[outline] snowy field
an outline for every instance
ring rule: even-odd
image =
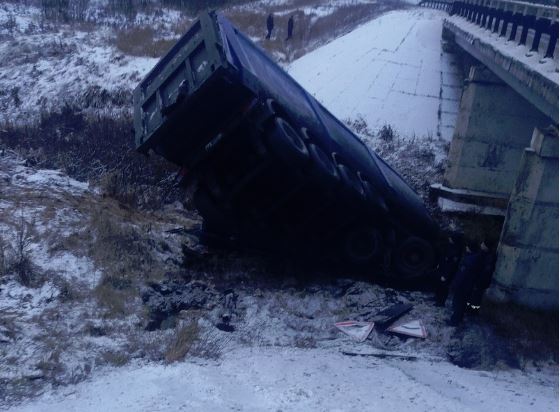
[[[130,110],[130,98],[132,89],[158,60],[153,58],[126,56],[115,48],[111,40],[115,35],[111,28],[105,27],[95,31],[77,30],[67,25],[56,29],[48,26],[41,28],[41,12],[39,8],[7,3],[0,5],[0,93],[0,121],[28,122],[38,119],[41,112],[46,112],[57,109],[65,104],[117,113]],[[15,15],[14,26],[6,29],[6,25]]]
[[[30,403],[13,408],[11,412],[56,412],[60,411],[93,412],[101,409],[109,411],[364,411],[512,411],[554,411],[558,409],[558,380],[553,370],[546,374],[526,374],[519,371],[484,372],[461,369],[448,363],[439,361],[409,361],[361,356],[350,357],[328,349],[242,348],[228,353],[222,362],[193,361],[169,366],[153,365],[132,365],[116,370],[109,370],[91,380],[44,396]]]
[[[447,13],[428,9],[411,10],[390,12],[372,21],[293,62],[289,69],[291,75],[340,119],[363,118],[371,128],[376,129],[389,124],[404,137],[440,136],[447,141],[451,139],[458,111],[463,79],[455,63],[453,55],[443,52],[441,44],[442,22]]]

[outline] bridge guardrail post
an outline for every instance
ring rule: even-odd
[[[528,3],[515,0],[460,0],[456,1],[436,0],[423,0],[421,4],[435,5],[434,7],[446,10],[452,16],[456,15],[478,26],[510,41],[515,41],[519,38],[519,45],[526,46],[530,30],[535,32],[530,45],[530,51],[537,52],[542,48],[543,34],[547,35],[549,39],[544,58],[553,58],[558,41],[558,8],[550,5]]]
[[[522,15],[518,13],[514,13],[512,19],[512,29],[508,40],[510,41],[514,41],[517,35],[518,28],[520,23],[522,19]]]
[[[519,45],[526,45],[527,35],[528,37],[528,32],[530,28],[534,23],[535,17],[530,15],[524,15],[523,18],[522,22],[523,26],[519,43]]]
[[[500,37],[505,37],[506,33],[507,33],[507,29],[509,25],[512,21],[513,13],[510,11],[504,11],[503,16],[503,22],[502,29],[500,33]]]
[[[492,33],[497,33],[499,30],[500,21],[502,17],[502,13],[500,9],[499,8],[499,2],[497,6],[493,9],[493,15],[494,17],[493,22]]]
[[[475,21],[476,24],[480,26],[482,25],[482,22],[486,13],[486,7],[484,6],[478,6],[479,8],[476,20]]]
[[[558,21],[555,21],[549,28],[549,36],[550,36],[548,45],[547,50],[545,54],[545,58],[553,58],[553,57],[558,40],[559,28]]]

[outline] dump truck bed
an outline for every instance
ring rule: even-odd
[[[332,207],[338,211],[325,215],[344,222],[343,214],[357,213],[356,219],[375,226],[376,221],[395,238],[403,239],[411,236],[431,242],[437,235],[438,230],[420,198],[389,165],[378,156],[258,47],[219,13],[203,14],[134,90],[134,118],[136,145],[138,150],[145,153],[153,151],[182,167],[205,194],[205,203],[212,203],[213,215],[227,215],[223,222],[235,220],[245,225],[256,226],[244,209],[251,208],[263,197],[271,197],[271,205],[289,203],[284,192],[301,180],[310,181],[302,192],[309,193],[320,187],[323,192],[331,192],[349,200]],[[283,222],[295,216],[292,208],[285,206],[286,213],[268,214]],[[250,201],[235,203],[233,186],[244,195],[251,192]],[[263,166],[252,157],[266,159],[265,164],[279,164],[272,173],[260,171],[259,167],[266,169],[273,166]],[[266,175],[270,184],[252,184]],[[286,143],[294,145],[292,154],[286,153]],[[271,185],[283,188],[272,195]],[[270,220],[262,226],[269,228],[275,223]],[[220,153],[221,147],[228,147],[226,153]]]

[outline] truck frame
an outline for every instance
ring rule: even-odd
[[[205,232],[227,236],[249,246],[307,256],[319,256],[365,269],[381,262],[396,278],[409,279],[423,276],[430,272],[435,260],[434,245],[440,231],[420,198],[388,164],[369,148],[265,53],[218,12],[209,12],[201,15],[189,29],[134,89],[134,120],[136,149],[143,153],[156,153],[181,167],[182,180],[203,219]]]

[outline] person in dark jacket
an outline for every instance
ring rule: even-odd
[[[453,284],[454,293],[453,300],[453,313],[450,320],[451,325],[456,326],[462,321],[467,307],[467,303],[473,290],[476,278],[483,268],[483,256],[477,243],[470,243],[466,248],[465,253],[462,259]]]
[[[480,310],[481,304],[485,291],[490,287],[496,264],[496,258],[495,247],[493,243],[489,241],[484,241],[481,245],[481,267],[480,272],[476,278],[469,298],[467,302],[467,312],[474,314],[478,314]]]
[[[450,285],[454,278],[459,266],[463,252],[464,247],[462,235],[458,233],[448,232],[446,235],[445,243],[442,247],[440,261],[436,270],[435,277],[436,284],[435,289],[435,296],[436,306],[444,306],[448,296]]]
[[[291,15],[288,21],[287,32],[287,36],[286,41],[291,39],[293,34],[294,22],[294,17],[292,16]]]
[[[266,21],[267,31],[266,39],[270,39],[272,32],[274,28],[274,18],[272,13],[271,12],[268,16]]]

